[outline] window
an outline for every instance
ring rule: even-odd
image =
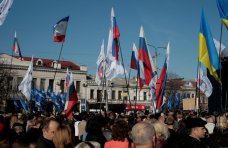
[[[40,82],[40,90],[44,90],[45,88],[45,79],[41,79]]]
[[[81,82],[80,81],[76,81],[76,92],[79,93],[80,93],[80,84]]]
[[[192,98],[194,98],[194,92],[192,95]]]
[[[38,67],[39,66],[42,66],[43,64],[42,60],[40,58],[37,62]]]
[[[115,90],[112,90],[112,100],[115,100]]]
[[[97,102],[101,102],[102,100],[102,91],[101,90],[97,90]]]
[[[60,87],[61,93],[64,93],[64,88],[65,80],[61,80],[60,83]]]
[[[126,102],[128,96],[124,96],[123,98]],[[127,93],[127,91],[124,91],[124,93]]]
[[[94,89],[91,89],[90,92],[90,99],[94,99]]]
[[[32,83],[32,88],[36,88],[37,80],[37,78],[33,78]]]
[[[20,84],[23,78],[22,77],[18,77],[17,80],[17,90],[18,88],[18,87]]]
[[[121,95],[122,91],[118,91],[118,99],[121,100],[122,99]]]
[[[190,98],[190,94],[188,92],[187,96],[188,100]]]
[[[9,89],[12,90],[13,88],[13,77],[9,77],[7,78],[7,82],[9,85]]]
[[[54,79],[49,79],[49,85],[51,89],[52,92],[53,90]]]
[[[147,98],[146,93],[147,92],[143,92],[143,98],[145,102]]]

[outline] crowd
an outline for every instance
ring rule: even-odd
[[[215,114],[211,115],[204,112],[198,116],[195,112],[168,111],[170,112],[155,114],[151,114],[148,112],[142,112],[123,114],[124,113],[118,114],[113,112],[91,113],[84,112],[80,113],[75,113],[72,119],[67,119],[65,115],[63,114],[47,117],[40,114],[7,114],[5,113],[0,115],[0,148],[80,148],[211,148],[228,147],[228,127],[227,114]]]

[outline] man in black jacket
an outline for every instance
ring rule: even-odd
[[[49,118],[45,120],[43,126],[42,131],[43,135],[39,138],[37,144],[37,148],[55,148],[54,143],[52,142],[54,134],[57,129],[59,125],[58,121],[54,118]]]

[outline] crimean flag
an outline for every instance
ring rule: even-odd
[[[221,82],[216,71],[217,70],[220,68],[219,56],[218,55],[213,39],[209,26],[206,20],[206,18],[203,11],[202,12],[201,21],[199,37],[199,61],[205,65],[209,71],[210,74],[219,82]]]
[[[111,11],[111,24],[113,35],[113,41],[114,39],[113,44],[113,55],[115,58],[117,62],[119,59],[118,52],[119,54],[119,41],[120,33],[117,23],[114,11],[114,8],[112,8]]]
[[[22,56],[19,44],[17,37],[17,33],[15,31],[14,40],[14,41],[12,49],[13,50],[15,54],[19,55],[22,61]]]
[[[149,56],[147,45],[144,32],[142,25],[140,29],[139,42],[139,51],[138,56],[140,71],[140,76],[147,86],[149,86],[150,83],[152,79],[153,75],[152,68]]]
[[[156,104],[157,111],[158,109],[159,111],[164,103],[164,94],[166,83],[167,77],[167,73],[169,62],[170,47],[170,43],[168,43],[167,48],[166,56],[164,64],[159,78],[156,83],[156,89],[155,93],[156,99],[155,98]]]
[[[223,22],[227,29],[228,29],[228,1],[226,0],[217,0],[217,5],[218,9],[221,19],[222,23]]]
[[[65,41],[65,37],[68,23],[69,19],[69,16],[66,17],[62,19],[54,25],[54,42],[63,42]]]
[[[138,53],[137,48],[134,42],[133,44],[133,48],[131,58],[130,68],[136,70],[138,69],[138,65],[137,67],[138,63]]]
[[[71,73],[70,82],[70,86],[68,90],[67,88],[67,94],[65,106],[64,110],[65,110],[66,115],[68,119],[72,118],[72,110],[75,105],[77,102],[78,101],[77,94],[74,83],[72,76],[72,75]]]

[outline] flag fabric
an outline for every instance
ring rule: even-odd
[[[167,47],[167,51],[165,60],[160,76],[156,83],[156,91],[155,93],[156,97],[155,101],[156,99],[156,104],[157,110],[161,110],[160,109],[162,105],[163,103],[164,105],[164,98],[163,100],[164,95],[165,87],[166,86],[167,74],[169,58],[170,48],[170,43],[168,43]]]
[[[204,64],[209,71],[210,74],[219,82],[221,82],[216,71],[217,70],[220,68],[219,57],[215,46],[211,32],[208,24],[206,20],[206,18],[203,11],[202,12],[201,21],[199,37],[199,61]]]
[[[20,48],[17,36],[17,34],[15,31],[14,40],[13,47],[12,48],[15,54],[19,55],[22,61],[22,57]]]
[[[105,64],[105,60],[104,45],[104,39],[101,46],[101,48],[100,53],[98,57],[97,61],[96,65],[97,63],[97,69],[95,81],[98,85],[100,85],[102,77],[103,79],[104,77],[104,72]]]
[[[120,33],[117,23],[114,11],[114,8],[112,8],[111,11],[111,24],[113,35],[113,43],[114,47],[113,50],[113,54],[117,62],[118,60],[119,62],[119,55],[118,57],[119,49],[119,41]]]
[[[203,68],[200,68],[198,77],[197,86],[207,97],[210,97],[213,91],[213,87],[209,79],[208,79],[207,75],[205,75],[202,69]]]
[[[180,103],[180,93],[176,93],[176,95],[174,103],[174,108],[178,108]]]
[[[13,0],[2,0],[2,2],[0,4],[0,25],[4,25],[3,24],[8,14],[8,12],[9,12],[11,7],[13,3]]]
[[[136,70],[138,69],[138,65],[137,67],[138,63],[138,53],[137,48],[134,42],[133,44],[133,48],[131,58],[130,68]]]
[[[29,102],[31,95],[31,88],[32,80],[33,64],[33,56],[30,63],[30,64],[26,73],[23,79],[18,88],[24,95]]]
[[[214,43],[218,54],[221,58],[223,56],[223,52],[226,47],[225,45],[221,43],[221,51],[220,48],[220,42],[214,38],[213,39]]]
[[[62,19],[54,25],[54,42],[63,42],[65,41],[65,37],[68,23],[69,19],[69,16],[66,17]]]
[[[19,99],[22,106],[25,111],[28,111],[28,107],[24,99],[20,96],[19,95]]]
[[[19,104],[18,104],[16,99],[14,98],[16,97],[13,97],[15,110],[18,110],[20,108]]]
[[[105,70],[105,75],[107,80],[111,80],[119,75],[123,75],[124,73],[124,69],[122,63],[119,61],[117,61],[112,51],[114,50],[112,50],[114,46],[113,37],[113,33],[111,29],[109,32],[109,36],[107,48],[106,61],[107,62]],[[126,73],[126,70],[125,71]]]
[[[66,88],[69,89],[70,85],[70,78],[71,74],[68,69],[67,67],[66,79],[65,83],[66,81]]]
[[[64,110],[65,110],[66,115],[68,119],[72,118],[72,110],[74,106],[77,102],[78,101],[77,94],[74,83],[72,76],[72,75],[71,73],[70,82],[70,86],[68,90],[67,91],[66,101]]]
[[[221,19],[221,20],[228,29],[228,1],[226,0],[217,0],[217,5],[218,9]]]
[[[144,85],[145,83],[148,87],[151,82],[153,75],[152,68],[149,56],[147,45],[144,32],[142,25],[140,29],[139,42],[139,51],[138,56],[139,64],[140,74],[140,78],[144,83]]]

